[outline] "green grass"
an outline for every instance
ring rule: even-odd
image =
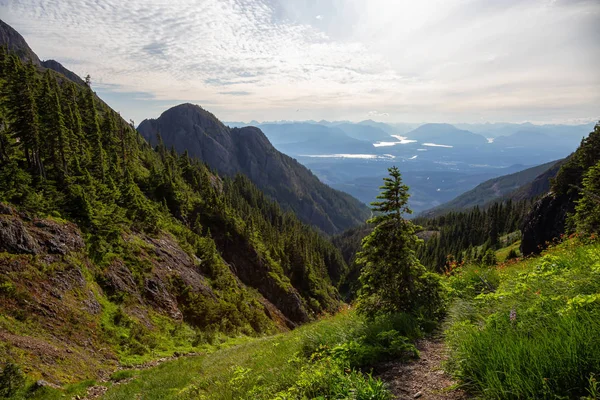
[[[600,244],[585,244],[573,239],[547,251],[542,257],[501,265],[494,271],[487,271],[488,275],[495,277],[497,284],[475,286],[475,266],[467,267],[461,274],[449,278],[449,284],[455,289],[456,301],[450,311],[450,324],[446,333],[451,352],[449,368],[467,387],[481,397],[491,399],[568,398],[593,397],[593,380],[600,370]]]
[[[503,262],[507,261],[508,256],[511,251],[512,250],[513,250],[518,254],[520,254],[520,246],[521,242],[519,239],[518,241],[513,243],[506,247],[500,249],[496,251],[496,257],[499,262]]]
[[[155,368],[136,372],[133,380],[124,384],[111,386],[103,399],[126,399],[140,397],[146,399],[279,399],[316,398],[320,396],[335,396],[331,398],[388,399],[389,395],[382,382],[369,376],[369,365],[380,360],[414,355],[415,350],[410,341],[420,335],[420,330],[414,319],[404,315],[400,315],[370,323],[358,316],[353,312],[343,312],[335,316],[299,328],[289,333],[257,339],[244,339],[239,344],[200,356],[183,358],[162,364]]]

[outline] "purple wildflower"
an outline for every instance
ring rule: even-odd
[[[511,309],[510,314],[510,321],[514,323],[515,322],[517,317],[516,311],[513,307],[513,309]]]

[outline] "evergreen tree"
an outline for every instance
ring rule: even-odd
[[[94,176],[102,181],[105,181],[106,169],[104,151],[102,143],[102,135],[100,127],[98,115],[95,104],[95,97],[94,93],[90,87],[86,90],[85,105],[85,121],[84,125],[88,140],[92,147],[91,169],[94,173]]]
[[[385,178],[381,193],[376,197],[382,201],[372,203],[375,217],[367,222],[375,226],[372,233],[363,239],[361,252],[357,261],[362,267],[360,278],[361,288],[359,294],[359,310],[369,316],[385,313],[400,312],[419,312],[433,316],[439,309],[441,305],[439,280],[429,274],[416,257],[415,250],[419,240],[415,234],[416,227],[409,221],[403,218],[405,213],[412,213],[407,204],[409,197],[407,186],[403,184],[400,172],[396,166],[388,169],[390,176]]]
[[[583,183],[583,187],[581,191],[581,197],[577,203],[575,218],[577,230],[586,234],[595,233],[600,233],[600,161],[595,166],[591,167],[584,176]]]

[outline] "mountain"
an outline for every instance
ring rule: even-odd
[[[35,53],[31,49],[22,36],[10,26],[1,20],[0,21],[0,46],[6,46],[9,51],[19,57],[25,63],[30,62],[39,67],[53,70],[60,73],[65,77],[74,82],[81,85],[85,85],[85,82],[76,74],[64,67],[58,62],[54,60],[41,61]]]
[[[450,124],[436,123],[431,123],[422,125],[404,135],[410,139],[418,140],[421,143],[431,143],[439,145],[456,146],[484,146],[489,143],[485,137],[468,131],[459,129]]]
[[[157,119],[144,120],[138,127],[140,134],[153,145],[157,144],[157,137],[159,133],[165,145],[173,148],[180,153],[184,152],[203,161],[218,173],[230,176],[241,173],[249,177],[259,188],[285,208],[292,211],[304,222],[315,226],[327,233],[336,233],[361,223],[370,215],[366,206],[347,194],[333,189],[324,184],[305,167],[290,157],[276,150],[259,128],[253,127],[229,128],[220,122],[215,116],[198,106],[190,104],[182,104],[166,111]]]
[[[522,186],[505,196],[515,201],[534,199],[550,191],[552,181],[556,176],[561,167],[568,161],[569,157],[558,161],[545,171],[543,172],[530,182]]]
[[[274,146],[280,151],[286,154],[295,155],[308,155],[331,154],[350,153],[361,154],[373,152],[373,147],[370,142],[352,137],[343,130],[335,126],[325,126],[320,124],[306,123],[265,124],[258,125]]]
[[[343,124],[336,125],[336,127],[342,130],[349,136],[356,139],[373,143],[379,141],[388,141],[392,140],[390,134],[384,130],[379,126],[375,126],[364,124],[341,123]]]
[[[61,74],[70,80],[80,85],[85,85],[85,81],[78,76],[78,75],[64,67],[63,65],[58,62],[54,60],[41,61],[41,65],[45,68],[53,70]]]
[[[577,220],[572,217],[581,198],[589,194],[593,198],[593,202],[598,203],[598,193],[587,193],[585,187],[585,176],[592,167],[600,165],[600,122],[594,129],[582,142],[575,152],[564,161],[552,182],[548,193],[535,203],[532,210],[524,221],[521,245],[521,251],[523,255],[537,254],[546,247],[554,240],[558,239],[562,234],[573,232]],[[591,215],[593,210],[587,210]]]
[[[542,181],[545,179],[539,177],[544,175],[546,182],[550,182],[546,174],[551,170],[556,171],[555,166],[561,164],[563,160],[559,160],[533,167],[522,171],[488,180],[480,184],[473,189],[464,193],[452,200],[430,210],[423,212],[423,216],[432,216],[441,215],[450,211],[464,210],[477,206],[481,206],[506,197],[513,198],[513,193],[520,190],[519,194],[514,196],[516,200],[520,200],[531,199],[540,194],[538,188],[543,186]],[[526,185],[528,189],[521,190]],[[529,186],[535,181],[535,185]]]
[[[527,122],[518,124],[514,123],[491,123],[478,124],[466,123],[455,124],[458,128],[467,130],[490,138],[494,138],[502,136],[510,136],[519,132],[537,131],[558,139],[570,137],[577,137],[579,140],[587,135],[594,127],[595,123],[590,123],[574,125],[559,124],[550,124],[538,125]]]
[[[0,45],[7,47],[8,51],[16,55],[24,62],[31,62],[35,65],[40,66],[41,63],[37,55],[34,53],[21,35],[4,21],[0,20]]]
[[[76,84],[57,72],[21,62],[19,57],[29,49],[21,46],[14,51],[0,53],[0,194],[0,360],[20,365],[32,382],[42,379],[54,385],[107,376],[121,364],[138,363],[164,355],[201,351],[221,337],[247,335],[256,336],[284,331],[339,309],[342,300],[337,288],[348,270],[343,258],[327,237],[272,201],[242,174],[231,178],[219,175],[200,160],[168,149],[162,142],[152,148],[135,129],[96,97],[90,86]],[[360,214],[356,201],[321,184],[307,170],[275,150],[257,128],[230,130],[208,113],[194,106],[184,105],[174,110],[168,125],[183,129],[192,123],[196,139],[213,151],[216,160],[240,168],[264,171],[267,182],[280,177],[319,199],[298,199],[298,203],[316,214],[317,200]]]
[[[574,151],[579,144],[582,138],[576,135],[557,135],[541,129],[530,129],[528,130],[520,130],[508,136],[499,136],[493,140],[492,147],[500,149],[507,149],[528,148],[538,152],[542,149],[547,151],[556,149]]]

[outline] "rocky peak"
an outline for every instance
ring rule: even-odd
[[[31,49],[23,37],[14,29],[3,21],[0,19],[0,46],[6,46],[8,50],[14,52],[23,62],[31,62],[37,66],[41,66],[40,59]]]

